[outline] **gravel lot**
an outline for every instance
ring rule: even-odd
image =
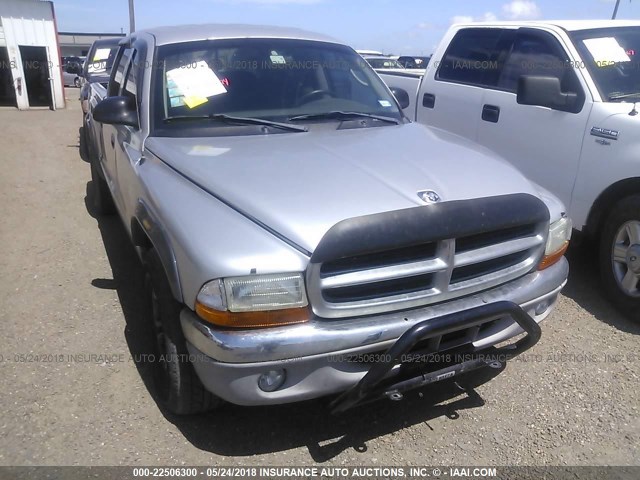
[[[327,414],[321,400],[283,407],[257,408],[227,407],[213,414],[179,419],[161,410],[154,400],[148,368],[131,358],[145,352],[140,321],[141,269],[118,218],[94,219],[87,211],[84,200],[91,172],[78,155],[78,132],[81,117],[75,89],[68,89],[69,108],[58,112],[0,109],[1,172],[0,179],[0,245],[0,326],[0,465],[308,465],[319,461],[328,465],[640,465],[640,404],[638,393],[640,369],[639,326],[622,318],[600,296],[590,253],[582,248],[571,251],[572,274],[555,314],[544,323],[542,340],[529,354],[493,377],[466,378],[467,394],[448,383],[408,395],[403,403],[376,403],[335,419]]]

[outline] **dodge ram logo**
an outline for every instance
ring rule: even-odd
[[[434,191],[430,190],[423,190],[425,191],[420,191],[417,193],[419,198],[426,203],[429,204],[437,203],[441,201],[441,197]]]

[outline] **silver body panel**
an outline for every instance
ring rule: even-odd
[[[539,197],[536,187],[510,165],[487,150],[449,134],[429,129],[417,123],[369,129],[339,130],[322,128],[301,134],[212,138],[147,138],[146,148],[192,181],[247,215],[255,218],[308,252],[312,252],[328,229],[343,219],[425,205],[416,193],[427,188],[436,191],[443,201],[464,200],[524,192]],[[558,205],[550,205],[552,218],[559,218]],[[402,149],[397,145],[413,145],[412,149]]]
[[[180,317],[196,369],[204,385],[226,400],[242,405],[278,404],[304,400],[338,392],[353,386],[364,376],[370,365],[349,361],[346,357],[353,354],[384,353],[401,335],[415,324],[425,320],[500,300],[508,300],[517,303],[538,323],[545,319],[553,311],[558,295],[566,280],[569,262],[563,260],[543,273],[537,272],[505,285],[476,295],[416,310],[352,320],[332,321],[313,320],[310,324],[262,331],[229,332],[209,328],[198,320],[194,313],[185,309]],[[523,333],[519,326],[507,319],[473,343],[477,349],[488,347]],[[282,388],[272,393],[263,392],[256,386],[259,375],[274,369],[286,369],[287,380]],[[535,313],[536,305],[548,301],[549,307],[539,315]]]

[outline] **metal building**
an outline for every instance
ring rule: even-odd
[[[65,104],[54,6],[52,1],[34,0],[0,0],[0,106],[15,106],[22,110],[35,107],[64,108]]]
[[[111,38],[125,38],[125,33],[94,33],[72,32],[58,32],[58,39],[62,57],[71,56],[76,56],[81,57],[86,56],[93,42],[100,39]]]

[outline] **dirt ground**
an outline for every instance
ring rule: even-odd
[[[118,217],[95,219],[84,204],[90,176],[89,166],[78,155],[78,136],[81,118],[76,89],[68,89],[69,108],[57,112],[0,110],[0,205],[0,305],[0,465],[309,465],[317,462],[331,465],[640,465],[640,403],[638,392],[640,369],[639,326],[624,319],[601,298],[589,250],[575,248],[571,253],[572,274],[555,313],[543,324],[543,340],[526,356],[490,377],[477,375],[462,382],[466,393],[448,383],[407,395],[403,402],[373,404],[335,418],[327,414],[323,400],[269,408],[226,407],[214,413],[180,419],[161,410],[155,401],[147,367],[133,360],[143,351],[141,339],[141,268]]]

